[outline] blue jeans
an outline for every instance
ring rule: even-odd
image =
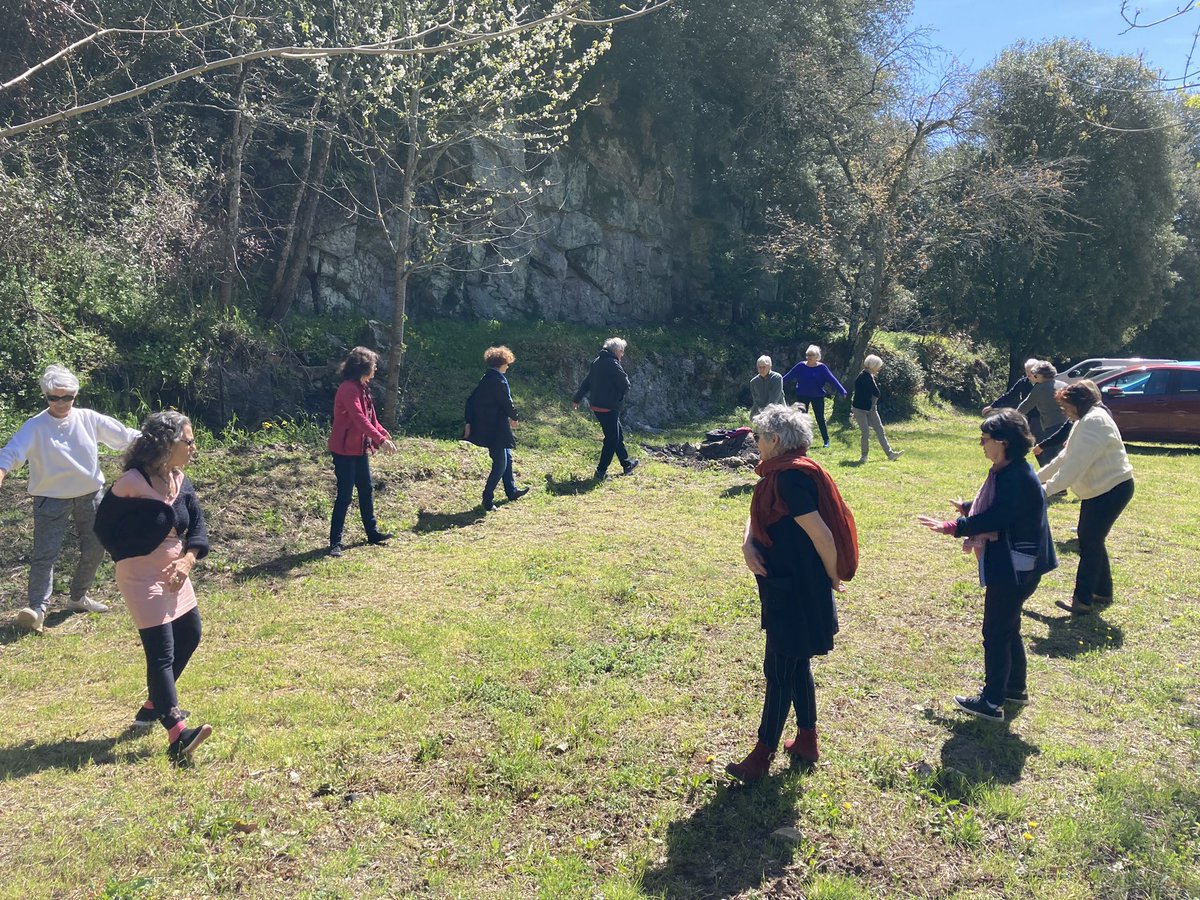
[[[626,467],[629,462],[629,456],[623,440],[623,429],[617,411],[600,412],[593,410],[593,414],[601,426],[604,438],[601,454],[596,471],[596,475],[605,475],[615,454],[622,467]]]
[[[368,540],[377,534],[376,520],[373,505],[373,489],[368,456],[364,454],[355,456],[332,453],[337,486],[337,493],[332,513],[330,531],[330,546],[341,544],[345,520],[354,492],[357,487],[360,514]]]
[[[503,480],[505,495],[511,499],[517,490],[514,479],[513,471],[512,448],[489,448],[492,465],[483,490],[483,500],[485,504],[493,500],[496,487]]]

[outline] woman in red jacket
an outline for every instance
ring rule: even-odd
[[[343,554],[342,537],[345,518],[356,487],[358,492],[359,507],[368,542],[372,544],[384,544],[392,535],[378,531],[373,505],[373,490],[368,456],[381,447],[388,453],[394,453],[396,448],[388,432],[380,425],[368,386],[376,371],[378,355],[366,347],[354,347],[338,368],[343,379],[335,395],[332,429],[328,444],[333,460],[337,484],[337,493],[332,513],[330,532],[330,556],[339,557]]]

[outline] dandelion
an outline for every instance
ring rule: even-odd
[[[706,763],[711,763],[713,762],[715,758],[713,755],[709,755],[706,760]]]
[[[1031,832],[1025,831],[1022,836],[1024,840],[1029,841],[1033,841],[1033,836]]]
[[[1030,829],[1036,829],[1039,827],[1039,823],[1036,821],[1029,821],[1026,826]]]
[[[269,429],[273,427],[271,422],[263,422],[261,426],[265,429]]]
[[[843,803],[843,808],[847,810],[851,810],[852,806],[851,802],[847,801]]]

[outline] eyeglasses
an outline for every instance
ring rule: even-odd
[[[195,438],[188,439],[184,438],[180,438],[177,442],[185,444],[190,447],[194,446],[196,442]]]
[[[46,400],[51,403],[66,402],[70,402],[76,399],[75,395],[46,395]]]

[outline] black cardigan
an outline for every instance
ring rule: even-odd
[[[164,501],[141,497],[118,497],[109,488],[97,509],[94,530],[99,540],[115,561],[152,553],[173,529],[183,540],[186,550],[194,551],[198,560],[208,554],[210,548],[205,521],[193,485],[185,475],[179,494],[169,507]]]
[[[996,473],[994,501],[988,509],[972,516],[969,503],[964,506],[965,515],[957,519],[955,533],[959,537],[967,537],[995,531],[999,533],[999,539],[987,543],[984,552],[984,572],[987,584],[1002,587],[1010,587],[1025,583],[1031,576],[1039,576],[1057,567],[1057,558],[1047,518],[1047,503],[1043,489],[1027,458],[1021,456]],[[1013,551],[1034,557],[1033,568],[1028,572],[1017,571],[1014,566]]]
[[[490,449],[515,448],[515,443],[509,419],[516,420],[518,416],[505,375],[495,368],[489,368],[466,401],[465,420],[471,426],[469,439],[471,443]]]
[[[573,398],[573,402],[580,403],[587,396],[590,407],[620,411],[630,386],[629,379],[616,355],[607,349],[603,349],[592,363],[588,373]]]

